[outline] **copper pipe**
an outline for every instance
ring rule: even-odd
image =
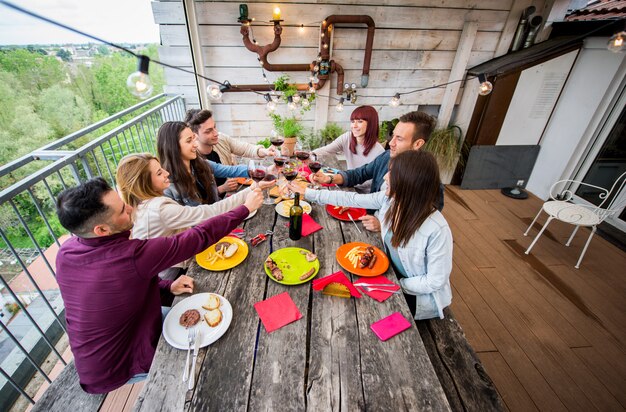
[[[374,20],[368,15],[331,15],[325,19],[321,29],[322,37],[322,47],[321,52],[322,60],[328,60],[330,65],[329,73],[325,75],[318,74],[318,83],[314,85],[316,90],[322,89],[332,72],[336,72],[338,76],[337,87],[337,94],[343,95],[344,72],[342,66],[330,58],[330,33],[334,23],[362,23],[368,26],[365,52],[361,82],[361,87],[367,87],[368,82],[375,27]],[[270,64],[267,60],[268,54],[276,50],[281,44],[282,25],[275,21],[274,30],[274,40],[269,44],[262,46],[253,43],[249,36],[249,22],[242,22],[240,30],[244,46],[249,50],[257,54],[264,69],[271,72],[302,71],[312,71],[317,61],[307,64]],[[234,85],[226,91],[236,92],[249,90],[258,91],[269,91],[274,90],[274,86],[269,84],[258,84],[254,85]],[[295,84],[296,90],[308,90],[308,84]],[[327,47],[323,48],[325,43]]]

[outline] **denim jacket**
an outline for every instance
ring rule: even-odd
[[[407,245],[397,248],[400,259],[408,277],[400,279],[400,283],[404,292],[418,297],[431,293],[436,303],[440,318],[444,318],[443,309],[450,305],[452,297],[449,277],[452,269],[452,259],[453,243],[451,231],[444,217],[439,211],[435,211],[426,219],[410,239]],[[378,217],[381,223],[381,234],[383,242],[386,234],[390,229],[384,218],[385,214],[392,204],[392,200],[383,192],[364,194],[336,191],[321,191],[306,189],[305,200],[326,204],[377,209]],[[421,319],[420,313],[415,313],[415,319]]]

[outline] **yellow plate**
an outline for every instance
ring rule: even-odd
[[[277,213],[283,217],[289,218],[289,212],[291,207],[294,203],[294,200],[284,200],[276,205],[275,209]],[[312,209],[311,205],[307,201],[300,200],[300,204],[302,207],[304,213],[309,214],[311,213]]]
[[[230,236],[226,236],[216,243],[224,241],[231,243],[237,243],[239,247],[235,254],[231,257],[227,259],[218,258],[211,263],[210,258],[215,255],[215,244],[210,246],[209,248],[196,255],[196,262],[202,267],[208,270],[215,271],[221,271],[230,269],[237,266],[245,260],[249,252],[249,248],[246,242],[238,238]]]

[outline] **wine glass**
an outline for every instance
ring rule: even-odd
[[[266,167],[261,161],[257,161],[250,159],[248,163],[248,173],[251,178],[255,181],[258,187],[260,181],[266,179],[267,171]],[[264,200],[263,204],[269,204],[273,203],[269,197],[266,190],[264,193]]]
[[[312,159],[309,163],[308,165],[311,171],[311,176],[310,181],[313,182],[312,177],[312,176],[318,172],[322,169],[323,165],[321,161],[318,157],[313,154]],[[313,186],[313,189],[317,189],[315,190],[321,189],[321,186],[316,181]]]
[[[296,145],[296,149],[295,153],[296,157],[300,162],[300,169],[302,172],[304,166],[307,162],[311,155],[309,146],[305,143],[300,143],[299,141]]]
[[[283,175],[288,182],[292,181],[297,177],[298,173],[297,164],[293,161],[289,161],[284,164],[283,171]],[[287,197],[289,198],[293,198],[294,194],[288,186],[288,193]]]
[[[284,141],[284,137],[279,135],[274,131],[273,132],[270,138],[270,142],[274,147],[277,154],[277,156],[281,156],[281,146],[283,145]]]

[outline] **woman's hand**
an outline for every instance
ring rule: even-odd
[[[358,218],[363,224],[366,230],[374,232],[381,232],[381,227],[379,219],[372,215],[365,215],[363,216]]]
[[[263,203],[263,198],[262,189],[256,188],[252,190],[248,194],[244,203],[244,204],[248,209],[250,213],[260,208]]]
[[[194,282],[192,278],[186,275],[182,275],[172,283],[170,287],[170,291],[175,295],[179,295],[185,293],[193,293]]]
[[[219,194],[222,194],[228,192],[232,192],[237,190],[239,186],[236,179],[234,178],[228,178],[225,183],[220,186],[218,186],[218,190]]]
[[[296,192],[300,194],[302,198],[304,195],[306,191],[306,187],[304,187],[300,185],[293,182],[289,182],[288,184],[288,188],[291,189],[292,192]]]
[[[262,190],[268,189],[272,187],[276,184],[276,180],[275,179],[270,181],[263,180],[258,183],[258,187]]]

